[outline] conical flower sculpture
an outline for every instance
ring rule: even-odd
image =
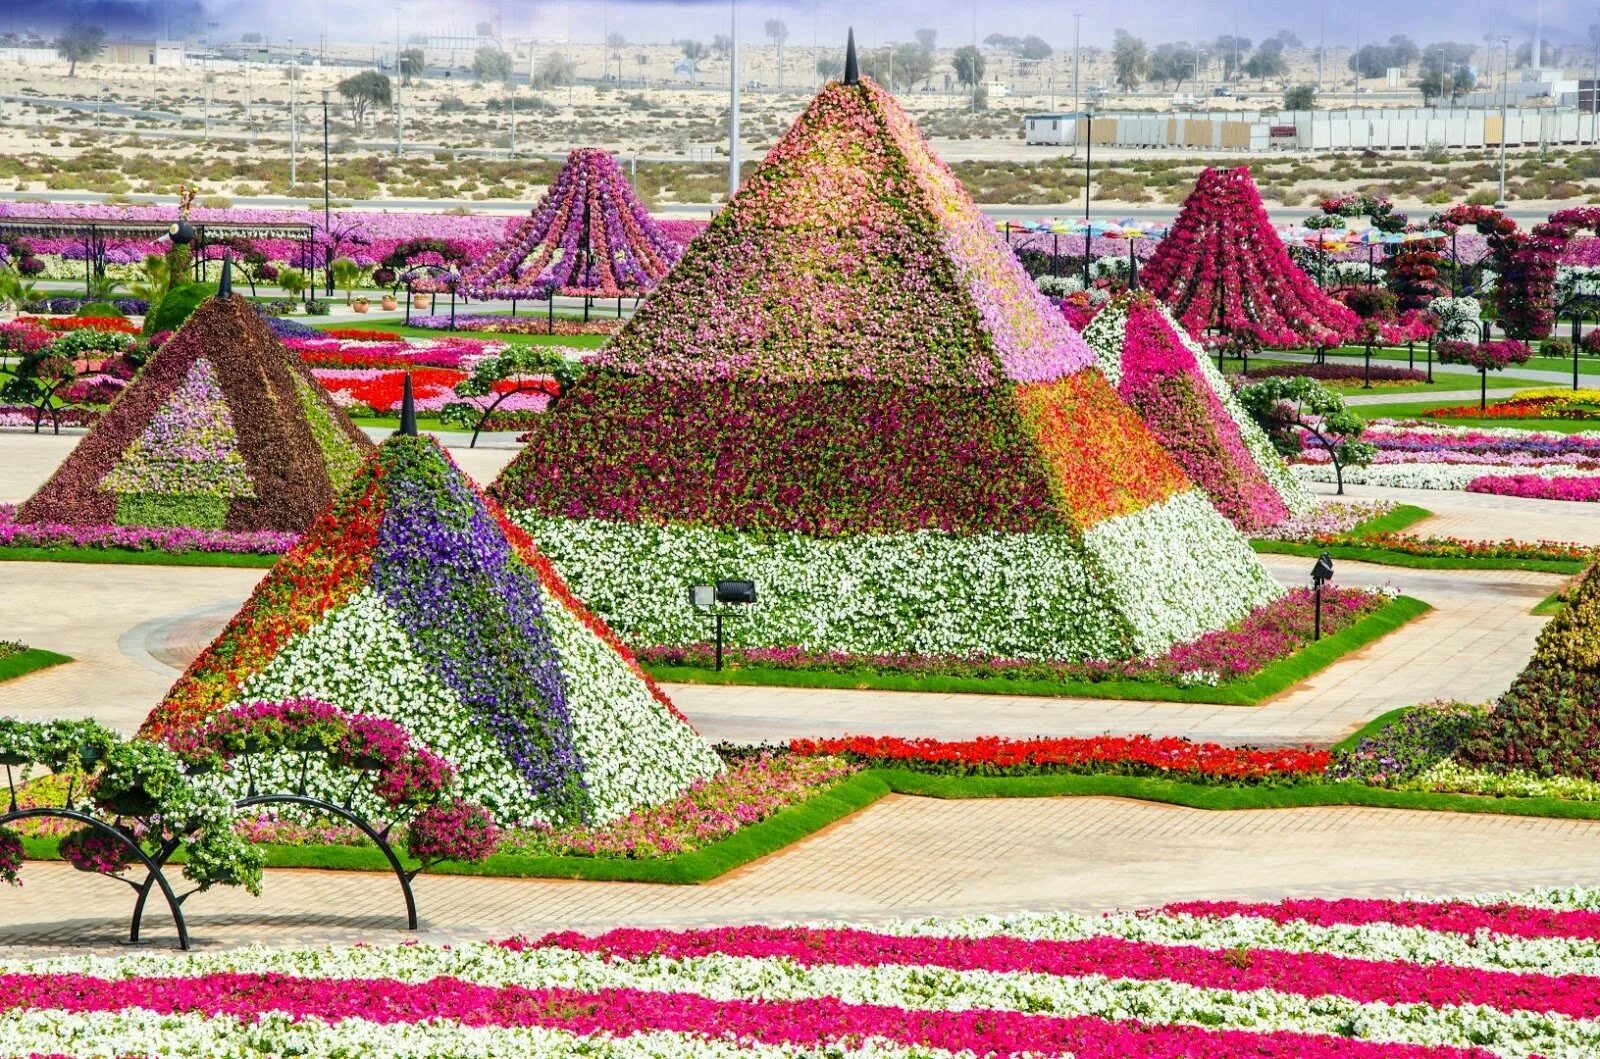
[[[1204,489],[1218,510],[1243,532],[1256,532],[1315,506],[1315,497],[1293,476],[1264,433],[1236,399],[1230,386],[1198,345],[1178,326],[1164,307],[1146,291],[1132,291],[1104,307],[1084,331],[1084,337],[1101,357],[1101,368],[1194,483]]]
[[[1173,314],[1194,337],[1240,340],[1260,348],[1292,348],[1334,346],[1354,332],[1359,320],[1350,309],[1324,293],[1292,260],[1270,220],[1247,167],[1204,170],[1169,232],[1141,272],[1141,282],[1170,308]]]
[[[184,527],[238,531],[303,531],[353,475],[372,443],[330,399],[302,362],[283,346],[256,308],[228,288],[199,306],[186,323],[164,344],[55,473],[19,510],[18,522]]]
[[[849,654],[1081,659],[1153,652],[1238,619],[1279,591],[1252,553],[1106,381],[1094,353],[1041,296],[995,232],[889,94],[866,78],[827,86],[589,370],[538,424],[494,488],[579,591],[633,645],[678,645],[706,640],[704,618],[684,603],[683,586],[723,578],[754,578],[761,600],[728,627],[743,646],[794,646]]]
[[[544,300],[554,295],[597,298],[640,297],[652,290],[677,260],[682,248],[662,231],[639,200],[611,154],[596,148],[576,148],[532,215],[511,230],[504,244],[464,272],[457,289],[473,297]]]
[[[388,438],[259,587],[214,643],[198,657],[144,724],[145,735],[165,739],[192,728],[233,702],[308,697],[389,719],[456,766],[464,795],[487,806],[501,822],[611,821],[637,806],[669,799],[696,780],[719,771],[719,761],[606,627],[576,599],[530,539],[481,494],[433,439],[401,431]]]

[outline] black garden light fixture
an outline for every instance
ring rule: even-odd
[[[1311,573],[1314,595],[1314,641],[1320,640],[1321,628],[1322,596],[1324,585],[1332,579],[1334,572],[1333,564],[1329,553],[1324,550],[1318,558]]]
[[[724,579],[709,585],[693,585],[688,590],[688,600],[693,609],[714,621],[715,670],[723,670],[724,636],[724,622],[726,618],[748,616],[740,608],[753,605],[758,597],[754,580]]]

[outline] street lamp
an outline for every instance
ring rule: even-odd
[[[290,54],[289,62],[290,90],[290,193],[293,196],[297,183],[298,124],[297,107],[297,87],[299,71],[297,60],[293,51],[293,37],[288,37],[287,41]]]
[[[1084,205],[1084,219],[1087,225],[1090,220],[1091,192],[1091,171],[1094,104],[1092,100],[1088,104],[1086,109],[1085,130],[1085,182]],[[1086,241],[1091,237],[1086,233]]]
[[[740,182],[740,161],[739,144],[740,122],[740,102],[737,0],[730,0],[730,108],[728,202],[731,203],[737,193]]]
[[[688,600],[692,608],[713,620],[715,651],[715,669],[720,672],[723,667],[724,641],[724,619],[749,616],[738,608],[754,605],[757,596],[755,582],[751,580],[719,580],[712,585],[693,585],[688,590]]]
[[[1492,38],[1502,44],[1504,60],[1501,97],[1501,121],[1499,155],[1499,189],[1496,208],[1503,210],[1507,205],[1506,190],[1506,159],[1508,131],[1509,59],[1510,38],[1506,36]]]
[[[332,268],[334,253],[331,225],[331,201],[329,168],[330,150],[330,90],[325,88],[321,92],[324,121],[324,211],[325,236],[327,243],[325,258],[325,293],[331,298],[334,293],[334,282]]]
[[[1332,579],[1334,571],[1330,555],[1324,550],[1316,561],[1311,576],[1314,592],[1314,641],[1320,640],[1323,589],[1326,583]]]

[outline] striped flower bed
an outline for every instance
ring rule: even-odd
[[[1194,902],[1149,912],[1087,917],[1064,914],[907,923],[872,931],[846,927],[741,927],[680,931],[620,929],[597,937],[569,933],[483,944],[270,951],[257,949],[184,957],[155,953],[0,964],[0,1053],[232,1055],[589,1056],[1074,1056],[1080,1059],[1576,1059],[1600,1054],[1600,891],[1575,889],[1458,900],[1297,900],[1268,904]]]

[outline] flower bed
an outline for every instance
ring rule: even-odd
[[[460,314],[453,319],[447,315],[419,315],[411,317],[407,325],[419,329],[519,335],[541,335],[550,334],[566,336],[615,334],[626,321],[621,319],[596,317],[587,321],[557,315],[552,322],[547,316],[533,315],[512,317],[508,316],[474,315]]]
[[[1190,642],[1176,644],[1157,657],[1106,661],[1058,662],[997,658],[930,657],[914,655],[863,655],[792,648],[726,648],[724,667],[740,669],[839,672],[1057,683],[1141,682],[1179,687],[1214,686],[1246,680],[1271,664],[1289,657],[1312,640],[1312,610],[1310,589],[1295,589],[1259,608],[1230,628],[1205,633]],[[1323,592],[1323,634],[1330,635],[1383,608],[1393,596],[1361,589],[1329,588]],[[713,665],[713,645],[704,642],[685,646],[658,646],[639,649],[639,657],[649,664],[706,669]]]
[[[0,504],[0,547],[33,548],[53,550],[85,549],[110,551],[239,553],[268,556],[280,555],[288,551],[298,539],[298,534],[278,531],[235,531],[178,527],[154,527],[16,522],[16,505]]]
[[[1054,1056],[1099,1059],[1577,1059],[1600,1050],[1592,951],[1600,892],[1577,889],[1448,899],[1306,900],[1246,904],[1208,901],[1099,916],[1056,913],[897,923],[871,929],[841,926],[742,926],[679,931],[624,929],[592,937],[571,932],[485,943],[287,950],[247,949],[178,957],[158,954],[17,961],[7,968],[0,991],[0,1047],[10,1054],[54,1054],[68,1031],[74,1054],[123,1055],[134,1041],[184,1055],[294,1054],[316,1059],[352,1055],[689,1057],[819,1059],[824,1056]]]
[[[1476,405],[1447,406],[1428,410],[1421,414],[1432,419],[1468,418],[1501,420],[1540,419],[1600,420],[1600,389],[1565,390],[1550,388],[1518,391],[1508,398],[1493,402],[1481,409]]]
[[[1553,481],[1565,479],[1591,479],[1600,475],[1600,435],[1543,433],[1506,428],[1451,426],[1377,419],[1362,437],[1378,450],[1371,466],[1344,468],[1346,483],[1437,489],[1500,491],[1500,486],[1483,479],[1532,476]],[[1333,469],[1324,452],[1308,448],[1297,457],[1294,469],[1298,476],[1311,481],[1333,481]],[[1560,495],[1561,486],[1552,486],[1552,495]],[[1517,495],[1539,495],[1527,491]]]
[[[1539,475],[1520,474],[1516,475],[1487,475],[1472,479],[1465,486],[1466,491],[1499,495],[1578,502],[1600,502],[1600,476],[1582,477],[1547,477]]]
[[[855,736],[791,741],[790,751],[804,757],[819,755],[840,756],[868,767],[908,768],[915,771],[960,776],[1021,776],[1063,773],[1163,776],[1176,779],[1246,784],[1292,782],[1320,779],[1329,762],[1329,752],[1311,748],[1257,749],[1139,735],[1080,738],[1049,738],[1017,739],[987,737],[964,741]]]
[[[1242,376],[1248,380],[1270,377],[1309,377],[1341,389],[1362,386],[1368,380],[1385,386],[1426,384],[1428,378],[1423,371],[1372,364],[1369,375],[1363,366],[1339,363],[1258,363]]]

